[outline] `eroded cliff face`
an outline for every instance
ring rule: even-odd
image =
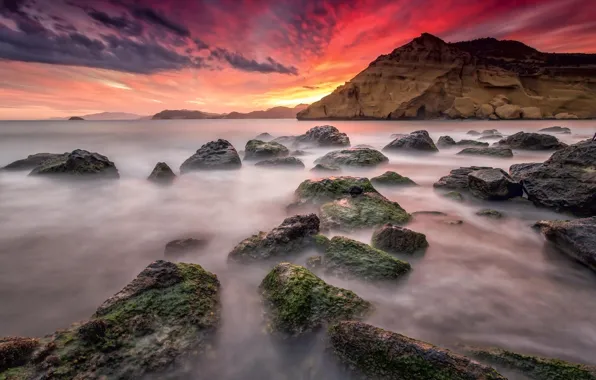
[[[363,71],[344,85],[298,114],[298,119],[410,119],[455,118],[506,119],[573,118],[596,118],[596,55],[542,53],[519,42],[485,39],[450,44],[430,34],[424,34],[389,54],[380,56]]]

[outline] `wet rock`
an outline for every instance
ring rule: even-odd
[[[376,248],[387,252],[399,254],[410,254],[424,249],[428,247],[428,243],[425,235],[408,229],[390,224],[386,224],[374,231],[371,245]]]
[[[596,271],[596,217],[585,218],[567,221],[560,220],[550,221],[543,220],[536,223],[535,227],[539,229],[549,242],[550,242],[559,250],[563,253],[587,266],[594,271]]]
[[[339,177],[334,177],[318,179],[311,179],[303,181],[296,190],[294,194],[295,202],[289,207],[298,207],[308,205],[319,206],[330,201],[343,198],[350,194],[350,190],[354,185],[362,188],[363,192],[367,193],[371,192],[376,193],[377,191],[373,186],[369,179],[361,177],[341,176]]]
[[[427,131],[423,130],[419,130],[421,131],[416,131],[404,136],[397,138],[383,148],[383,151],[408,151],[431,152],[437,152],[438,150],[433,141],[430,137]]]
[[[493,219],[500,219],[504,217],[504,215],[500,212],[496,210],[490,209],[484,209],[477,212],[476,211],[476,215],[485,217]]]
[[[316,164],[320,164],[340,166],[363,167],[371,167],[386,163],[390,160],[380,152],[376,150],[368,148],[351,148],[330,152],[314,161]]]
[[[165,247],[164,254],[166,258],[176,258],[204,248],[208,245],[209,241],[205,236],[201,238],[191,238],[179,239],[168,242]]]
[[[443,197],[451,200],[459,202],[463,202],[464,201],[464,197],[463,196],[460,192],[456,191],[450,191],[448,192],[443,194]]]
[[[397,202],[393,202],[375,192],[371,193],[367,193],[354,197],[348,197],[341,199],[322,205],[320,209],[321,227],[324,229],[335,229],[347,231],[360,228],[368,228],[382,225],[386,223],[403,224],[409,221],[410,216]]]
[[[479,137],[479,140],[499,140],[503,138],[504,136],[501,134],[493,134],[491,135],[487,135]]]
[[[372,305],[359,297],[351,291],[329,285],[305,268],[288,263],[281,263],[274,267],[264,279],[259,287],[266,311],[265,317],[268,330],[277,335],[293,337],[314,331],[331,323],[348,319],[363,319],[372,309]]]
[[[1,170],[12,171],[27,170],[31,170],[43,163],[49,160],[58,159],[68,155],[68,153],[59,154],[55,153],[36,153],[38,154],[29,155],[27,158],[15,161],[11,163],[0,169]]]
[[[504,171],[500,169],[484,169],[472,172],[468,175],[469,187],[471,192],[475,197],[486,200],[503,200],[523,195],[521,183],[516,182]]]
[[[522,110],[520,106],[516,105],[509,104],[505,104],[495,109],[495,114],[501,119],[506,120],[517,119],[521,118]]]
[[[394,140],[395,139],[405,136],[409,135],[407,134],[400,133],[390,134],[390,139]]]
[[[555,137],[551,135],[534,133],[519,132],[499,141],[498,144],[502,146],[506,146],[512,149],[535,150],[552,150],[559,149],[566,146],[566,145],[562,143]]]
[[[447,216],[447,214],[443,212],[439,211],[416,211],[411,213],[412,216],[423,215],[442,216]]]
[[[542,165],[542,163],[522,163],[520,164],[515,164],[510,166],[509,172],[511,176],[515,179],[519,181],[526,177],[530,173],[535,170],[540,168]]]
[[[419,380],[439,379],[460,380],[507,380],[492,368],[484,365],[445,349],[367,324],[356,321],[344,321],[330,327],[328,333],[330,344],[334,352],[345,365],[355,371],[362,378],[372,379]]]
[[[513,157],[513,153],[511,149],[503,147],[484,147],[480,148],[466,148],[456,154],[461,155],[477,155],[497,157],[504,158],[509,158]]]
[[[474,136],[478,136],[482,134],[480,132],[473,130],[471,130],[466,133],[466,134]]]
[[[266,142],[258,140],[249,140],[245,147],[245,153],[244,160],[261,160],[280,157],[284,157],[289,155],[289,149],[283,145],[279,143],[275,142]]]
[[[442,223],[449,225],[462,225],[464,222],[461,220],[446,220]]]
[[[437,142],[437,147],[442,148],[448,148],[456,145],[456,143],[454,139],[449,136],[440,136],[440,137]]]
[[[489,145],[489,143],[477,141],[475,140],[462,140],[456,143],[458,144],[455,145],[462,146],[469,146],[488,147]]]
[[[349,138],[345,133],[341,133],[337,128],[329,125],[325,125],[323,126],[317,126],[309,130],[303,135],[296,137],[295,143],[299,145],[306,145],[322,147],[345,147],[350,146],[350,142]]]
[[[181,165],[180,170],[181,174],[199,170],[231,170],[241,168],[242,164],[238,153],[231,143],[220,138],[219,140],[209,142],[203,145],[194,155],[189,158]]]
[[[18,337],[6,337],[4,338],[0,337],[0,378],[4,377],[2,372],[10,368],[21,366],[27,363],[27,362],[31,357],[34,351],[39,345],[39,340],[37,339]]]
[[[473,166],[471,167],[460,167],[460,168],[451,170],[449,175],[440,178],[437,182],[433,184],[433,187],[437,189],[456,190],[468,190],[468,174],[474,171],[484,169],[492,169],[489,167],[479,167]]]
[[[265,141],[265,142],[273,140],[274,138],[275,137],[268,133],[262,133],[258,135],[254,138],[254,140]]]
[[[371,181],[374,185],[385,186],[418,186],[414,181],[407,177],[402,176],[394,171],[388,171],[383,174],[379,176],[372,178]]]
[[[18,363],[19,367],[10,369],[10,373],[27,374],[16,378],[48,379],[52,378],[75,379],[126,378],[131,379],[143,378],[150,373],[154,374],[169,368],[182,357],[199,360],[214,342],[215,333],[220,321],[219,282],[216,276],[204,270],[197,264],[175,264],[164,261],[155,261],[141,272],[139,276],[118,293],[104,302],[89,320],[40,339],[44,351],[33,359]],[[141,322],[148,328],[141,330],[137,328]],[[6,375],[0,370],[0,378]]]
[[[310,171],[315,172],[341,172],[341,168],[339,166],[335,165],[320,164],[316,164]]]
[[[286,146],[288,146],[293,145],[295,142],[297,137],[295,136],[282,136],[275,138],[272,140],[269,141],[279,143]]]
[[[100,154],[77,149],[70,153],[47,160],[38,165],[31,171],[30,175],[35,176],[46,176],[78,178],[94,178],[119,179],[119,173],[114,163],[110,161],[107,157]]]
[[[255,164],[255,166],[271,168],[283,168],[300,169],[304,169],[305,167],[304,163],[300,159],[293,157],[282,157],[280,158],[276,158],[260,161]]]
[[[173,183],[176,178],[176,176],[169,166],[163,162],[158,162],[155,167],[147,179],[152,182],[159,184],[166,185]]]
[[[317,241],[316,236],[319,232],[319,218],[314,214],[298,215],[287,218],[277,227],[267,233],[262,231],[240,242],[228,255],[228,259],[235,262],[247,263],[275,258],[282,258],[290,255],[299,253],[310,248],[317,248]]]
[[[552,126],[554,127],[549,127],[541,129],[537,132],[552,133],[557,133],[566,134],[570,134],[571,132],[570,128],[557,126]]]

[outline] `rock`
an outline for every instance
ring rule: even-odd
[[[417,211],[411,213],[412,216],[423,215],[442,216],[447,216],[447,214],[443,212],[439,211]]]
[[[587,365],[568,362],[558,359],[554,359],[527,355],[516,352],[507,351],[497,348],[488,348],[464,346],[461,350],[467,355],[480,361],[492,364],[496,366],[503,367],[525,375],[528,379],[549,380],[577,379],[588,380],[596,380],[596,367]]]
[[[442,223],[449,225],[462,225],[464,222],[461,220],[446,220]]]
[[[430,137],[427,131],[423,130],[413,132],[408,135],[400,137],[394,140],[382,149],[385,151],[409,151],[432,152],[437,152],[438,150],[433,141]]]
[[[410,220],[410,216],[397,202],[393,202],[375,192],[365,193],[355,197],[347,197],[322,205],[320,209],[321,227],[324,229],[337,229],[347,231],[354,229],[375,227],[386,223],[403,224]]]
[[[53,153],[36,153],[38,154],[29,155],[27,158],[15,161],[11,163],[0,169],[1,170],[11,171],[26,170],[31,170],[38,166],[46,161],[54,159],[59,159],[63,157],[68,155],[68,153],[61,154]]]
[[[490,104],[486,104],[487,103],[480,105],[480,106],[476,111],[476,112],[475,116],[480,119],[487,119],[492,115],[494,114],[494,107]]]
[[[578,119],[578,116],[571,113],[558,113],[553,117],[558,120],[574,119]]]
[[[472,98],[466,97],[456,97],[453,102],[451,108],[446,111],[447,115],[452,118],[461,118],[466,119],[475,116],[477,107]]]
[[[362,188],[363,192],[368,193],[370,192],[377,193],[377,190],[373,186],[369,179],[361,177],[342,176],[338,177],[334,177],[318,179],[311,179],[303,181],[295,191],[294,196],[294,202],[291,206],[297,206],[310,205],[319,206],[333,200],[344,198],[350,194],[350,189],[356,186]]]
[[[176,176],[169,166],[163,162],[158,162],[152,172],[147,179],[152,182],[159,184],[168,185],[172,183],[176,178]]]
[[[456,143],[459,146],[472,146],[487,147],[490,145],[487,143],[474,140],[462,140]]]
[[[228,259],[235,262],[247,263],[264,260],[282,258],[290,255],[299,253],[307,249],[317,247],[317,241],[316,236],[319,232],[319,218],[314,214],[296,215],[285,219],[282,224],[267,233],[262,231],[240,242],[228,255]]]
[[[217,277],[195,264],[175,264],[161,260],[152,263],[134,280],[119,292],[104,302],[90,319],[65,330],[60,330],[39,340],[41,349],[30,359],[23,356],[8,372],[0,373],[0,378],[9,373],[22,374],[16,378],[46,379],[53,378],[76,379],[124,378],[137,379],[165,371],[182,358],[201,359],[215,342],[215,332],[220,322],[219,282]],[[32,350],[33,344],[19,350],[22,352]]]
[[[30,175],[35,176],[61,176],[73,178],[94,178],[119,179],[119,173],[114,163],[110,161],[107,157],[100,154],[77,149],[69,154],[62,155],[45,161],[38,165],[31,171]]]
[[[470,135],[475,136],[481,135],[481,133],[477,131],[473,130],[471,130],[466,133],[466,134]]]
[[[437,182],[433,184],[433,187],[438,189],[461,190],[468,190],[468,174],[474,171],[482,169],[492,169],[489,167],[479,167],[473,166],[471,167],[460,167],[460,168],[451,170],[449,175],[440,178]]]
[[[522,110],[522,118],[525,119],[542,119],[542,113],[540,108],[538,107],[522,107],[521,112]]]
[[[479,137],[479,140],[499,140],[503,138],[503,135],[499,134],[493,134],[489,135],[486,135]]]
[[[427,380],[431,379],[460,380],[507,380],[492,368],[479,363],[445,349],[367,324],[356,321],[342,321],[330,327],[328,333],[330,344],[333,351],[346,366],[356,372],[358,378],[397,380]]]
[[[181,174],[187,173],[192,171],[201,170],[231,170],[241,168],[242,164],[239,156],[235,148],[228,141],[221,139],[206,143],[193,155],[189,158],[181,165],[180,170]]]
[[[442,148],[446,148],[451,147],[456,145],[456,142],[449,136],[442,136],[438,139],[437,146],[437,147]]]
[[[504,95],[501,94],[496,96],[488,103],[495,109],[497,108],[506,105],[510,104],[512,102]]]
[[[254,140],[265,141],[265,142],[273,140],[274,138],[275,137],[268,133],[262,133],[258,135],[254,138]]]
[[[444,194],[443,193],[443,197],[451,200],[459,202],[463,202],[464,201],[464,197],[463,196],[460,192],[456,191],[450,191]]]
[[[84,121],[85,119],[81,117],[77,116],[73,116],[68,119],[70,121]]]
[[[350,146],[350,142],[349,138],[345,133],[341,133],[337,128],[329,125],[325,125],[323,126],[317,126],[310,129],[303,135],[296,137],[295,143],[299,145],[306,145],[322,147],[346,147]]]
[[[484,169],[471,172],[468,176],[469,188],[472,194],[473,195],[478,198],[488,200],[503,200],[524,195],[523,194],[521,183],[516,182],[504,171],[500,169]]]
[[[483,147],[481,148],[466,148],[456,154],[459,155],[480,155],[498,157],[505,158],[509,158],[513,157],[513,153],[511,149],[502,147]]]
[[[507,104],[496,108],[495,110],[495,114],[501,119],[506,120],[517,119],[521,118],[522,112],[522,111],[521,107],[517,105]]]
[[[317,164],[309,171],[316,172],[340,172],[341,168],[340,167],[336,165],[321,164]]]
[[[500,135],[501,133],[496,129],[491,129],[487,130],[483,130],[482,133],[483,136],[487,136]]]
[[[514,165],[509,169],[515,178],[522,181],[524,189],[529,198],[535,205],[554,209],[560,212],[569,212],[578,216],[596,216],[596,142],[584,141],[556,151],[544,164],[532,164]]]
[[[205,248],[209,242],[207,238],[204,237],[200,238],[193,238],[179,239],[168,242],[165,247],[164,256],[167,258],[176,258],[201,249]]]
[[[272,140],[269,141],[274,142],[287,146],[292,145],[296,142],[296,137],[297,136],[282,136],[275,138]]]
[[[266,142],[258,140],[251,140],[246,143],[245,149],[245,153],[244,160],[261,160],[280,157],[284,157],[289,155],[289,150],[283,145],[279,143],[275,142]]]
[[[290,152],[290,156],[296,157],[301,156],[305,156],[309,153],[303,150],[295,150]]]
[[[425,235],[408,229],[390,224],[386,224],[374,231],[371,245],[375,248],[391,253],[402,254],[404,253],[409,254],[422,250],[428,247],[428,243]]]
[[[395,139],[405,136],[409,135],[408,134],[400,133],[390,134],[390,139],[394,140]]]
[[[18,337],[6,337],[4,338],[0,337],[0,377],[4,379],[2,372],[10,368],[17,367],[25,365],[32,355],[34,350],[39,346],[39,340],[37,339]]]
[[[417,186],[417,184],[408,177],[404,177],[397,173],[392,171],[388,171],[383,174],[379,176],[372,178],[371,182],[376,185],[389,186]]]
[[[285,168],[300,169],[304,169],[305,167],[304,163],[300,159],[293,157],[279,157],[281,158],[276,158],[260,161],[255,164],[255,166],[270,168]]]
[[[332,238],[328,246],[323,255],[316,258],[310,258],[306,266],[312,266],[311,270],[321,270],[326,274],[348,279],[357,278],[367,281],[388,280],[397,279],[410,271],[411,267],[409,263],[397,259],[385,252],[381,250],[373,248],[368,245],[345,237],[337,236]],[[311,264],[316,261],[316,266]]]
[[[268,330],[277,335],[295,337],[318,329],[334,322],[349,319],[362,319],[373,310],[372,305],[349,290],[338,288],[327,284],[304,267],[299,266],[288,263],[281,263],[274,267],[272,271],[265,277],[259,287],[266,311],[265,317]]]
[[[505,146],[512,149],[535,150],[553,150],[562,148],[567,145],[562,143],[555,137],[551,135],[534,133],[519,132],[499,141],[497,145]]]
[[[500,212],[496,210],[490,209],[484,209],[477,212],[476,211],[476,215],[494,219],[500,219],[504,217],[504,215]]]
[[[534,227],[539,228],[548,241],[554,245],[558,250],[570,257],[582,263],[594,271],[596,271],[596,217],[564,221],[562,220],[548,221],[544,220],[536,223]]]
[[[492,114],[489,116],[489,120],[499,120],[499,118],[496,114]]]
[[[323,156],[315,160],[315,164],[321,164],[339,166],[365,167],[374,166],[386,163],[390,160],[380,152],[376,150],[368,148],[349,148],[330,152]]]
[[[570,128],[557,126],[552,126],[554,127],[549,127],[541,129],[537,132],[554,133],[559,133],[566,134],[570,134],[571,132]]]

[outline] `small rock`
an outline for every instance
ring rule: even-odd
[[[258,140],[249,140],[245,147],[245,151],[244,160],[261,160],[281,157],[285,157],[289,155],[289,150],[283,145],[279,143],[271,141],[272,142],[266,142]]]
[[[290,152],[290,156],[291,156],[295,157],[308,155],[308,152],[307,152],[303,150],[295,150]]]
[[[400,137],[394,140],[382,149],[385,151],[409,151],[432,152],[437,152],[438,150],[433,141],[430,137],[427,131],[423,130],[413,132],[408,135]]]
[[[255,140],[266,141],[264,142],[270,141],[275,138],[270,134],[268,133],[262,133],[258,135],[253,139]]]
[[[317,126],[309,130],[303,135],[296,137],[295,142],[298,145],[306,145],[322,147],[345,147],[350,146],[350,142],[349,138],[345,133],[341,133],[337,128],[329,125],[325,125],[323,126]]]
[[[557,126],[552,126],[554,127],[549,127],[541,129],[537,132],[553,133],[570,134],[571,132],[570,128]]]
[[[176,176],[169,166],[163,162],[158,162],[155,167],[147,179],[152,182],[159,184],[168,185],[172,183],[176,178]]]
[[[386,224],[374,231],[371,245],[375,248],[391,253],[402,254],[404,253],[409,254],[422,250],[428,247],[428,243],[425,235],[408,229],[390,224]]]
[[[522,113],[522,109],[518,105],[506,104],[495,109],[495,114],[501,119],[506,120],[517,119],[521,118]]]
[[[378,193],[368,178],[361,177],[342,176],[338,177],[334,177],[318,179],[311,179],[303,181],[295,191],[294,196],[294,203],[289,207],[297,207],[307,205],[319,206],[333,200],[344,198],[350,194],[349,191],[354,186],[361,187],[365,193]]]
[[[185,239],[179,239],[168,242],[165,247],[164,255],[167,259],[168,257],[175,258],[180,257],[197,250],[205,248],[208,244],[208,238],[187,238]]]
[[[437,147],[442,148],[446,148],[451,147],[456,145],[456,143],[454,139],[449,136],[442,136],[438,139],[437,146]]]
[[[464,222],[461,220],[447,220],[442,222],[446,223],[444,224],[451,225],[462,225]]]
[[[555,137],[551,135],[534,133],[519,132],[499,141],[497,145],[508,147],[512,149],[537,150],[552,150],[559,149],[566,146],[566,145],[562,143]]]
[[[492,105],[484,103],[476,111],[476,117],[482,119],[486,119],[490,117],[490,116],[494,114],[494,108]]]
[[[456,143],[458,144],[455,145],[462,146],[471,146],[488,147],[489,145],[489,143],[477,141],[475,140],[462,140]]]
[[[481,155],[497,157],[505,158],[509,158],[513,157],[513,153],[511,149],[502,147],[484,147],[480,148],[466,148],[456,154],[459,155]]]
[[[392,171],[388,171],[383,174],[379,176],[372,178],[371,182],[376,185],[389,186],[417,186],[417,184],[408,177],[404,177],[397,173]]]
[[[444,199],[445,198],[459,202],[463,202],[464,201],[464,197],[463,196],[460,192],[456,191],[451,191],[444,194],[443,195]]]
[[[340,167],[336,165],[322,164],[317,164],[309,171],[318,172],[340,172],[341,168]]]
[[[504,171],[500,169],[485,169],[472,172],[468,176],[469,188],[471,192],[475,197],[486,200],[503,200],[515,197],[522,196],[523,193],[521,184],[515,181]]]
[[[380,152],[376,150],[368,148],[351,148],[330,152],[314,161],[317,164],[322,164],[340,166],[365,167],[375,166],[386,163],[390,160]]]
[[[445,176],[441,178],[435,183],[433,185],[434,188],[442,189],[459,190],[468,190],[468,174],[474,171],[482,169],[492,169],[489,167],[479,167],[473,166],[471,167],[460,167],[460,168],[451,170],[449,175]]]
[[[412,216],[421,215],[444,216],[447,216],[447,214],[443,212],[439,211],[417,211],[411,213]]]
[[[285,168],[300,169],[304,169],[305,167],[304,163],[300,159],[293,157],[282,157],[280,158],[276,158],[260,161],[255,164],[255,166],[270,168]]]
[[[473,130],[471,130],[467,132],[468,135],[477,136],[481,135],[481,133],[477,131]]]
[[[242,165],[239,154],[233,146],[228,141],[221,139],[209,142],[203,145],[194,155],[189,158],[181,165],[180,170],[182,174],[198,170],[229,170],[240,169]]]
[[[476,215],[494,219],[499,219],[503,218],[504,215],[500,212],[496,210],[490,209],[484,209],[477,212],[476,211]]]

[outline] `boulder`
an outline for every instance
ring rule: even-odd
[[[443,197],[451,200],[459,202],[463,202],[464,201],[464,197],[463,196],[460,192],[456,191],[450,191],[448,192],[443,194]]]
[[[482,147],[480,148],[466,148],[456,154],[459,155],[479,155],[496,157],[505,158],[509,158],[513,157],[513,153],[511,149],[503,147]]]
[[[367,316],[373,309],[372,305],[349,290],[343,289],[329,285],[305,268],[288,263],[280,263],[271,270],[260,284],[259,289],[265,308],[265,317],[267,329],[273,334],[285,337],[294,337],[317,330],[333,322],[350,319],[361,319]]]
[[[596,217],[571,220],[538,221],[534,226],[539,229],[549,242],[555,246],[560,251],[573,259],[582,263],[594,271],[596,271]]]
[[[453,102],[451,108],[446,111],[447,115],[452,118],[469,118],[475,116],[477,107],[473,100],[468,97],[456,97]]]
[[[437,189],[454,190],[468,190],[468,174],[474,171],[484,169],[492,169],[488,167],[479,167],[473,166],[471,167],[460,167],[460,168],[451,170],[449,175],[440,178],[437,182],[433,184],[433,187]]]
[[[33,343],[18,348],[17,361],[8,362],[9,370],[3,374],[0,366],[0,379],[13,373],[17,378],[46,379],[54,378],[71,379],[100,379],[104,378],[137,379],[168,370],[182,358],[200,360],[208,353],[215,340],[215,332],[220,323],[219,281],[217,277],[195,264],[176,264],[160,260],[152,263],[139,274],[137,278],[101,305],[89,320],[39,339],[39,348],[30,359],[26,353],[33,348]],[[4,343],[0,343],[0,362],[3,357],[2,352]]]
[[[315,164],[320,164],[340,166],[365,167],[375,166],[386,163],[390,160],[387,157],[377,150],[368,148],[349,148],[330,152],[323,156],[315,160]]]
[[[466,133],[468,135],[477,136],[481,135],[481,133],[477,131],[473,130],[471,130]]]
[[[395,226],[391,224],[386,224],[374,231],[371,245],[376,248],[387,252],[399,254],[410,254],[428,248],[428,243],[425,235],[399,226]]]
[[[500,135],[501,133],[496,129],[491,129],[487,130],[483,130],[482,132],[482,135],[485,136]]]
[[[408,134],[400,133],[390,134],[390,139],[394,140],[395,139],[405,136],[409,135]]]
[[[287,218],[277,227],[267,233],[262,231],[240,242],[228,255],[228,259],[235,262],[248,263],[257,261],[282,258],[290,255],[299,253],[307,249],[317,247],[317,234],[319,234],[319,218],[314,214],[298,215]]]
[[[488,147],[489,145],[489,143],[477,141],[475,140],[471,140],[463,139],[465,140],[461,140],[455,145],[462,146],[469,146]]]
[[[383,151],[408,151],[431,152],[437,152],[438,150],[433,141],[430,137],[427,131],[423,130],[419,130],[421,131],[416,131],[404,136],[397,138],[383,148]]]
[[[495,112],[496,115],[501,119],[505,120],[518,119],[520,118],[522,113],[522,108],[517,105],[507,104],[499,107],[496,107]]]
[[[270,141],[274,139],[274,138],[275,137],[268,133],[262,133],[258,135],[253,139],[255,140],[266,141]]]
[[[542,165],[542,163],[522,163],[520,164],[515,164],[510,166],[509,170],[509,174],[516,180],[520,181],[533,171],[539,169]]]
[[[36,153],[38,154],[29,155],[27,158],[15,161],[7,165],[0,170],[12,171],[27,170],[31,170],[43,163],[49,160],[60,159],[68,155],[68,153],[59,154],[55,153]]]
[[[62,155],[42,162],[31,171],[30,175],[35,176],[58,176],[74,178],[94,178],[119,179],[119,174],[115,164],[106,157],[100,154],[77,149],[70,153]]]
[[[490,104],[486,104],[487,103],[480,105],[480,106],[476,111],[476,117],[480,119],[488,119],[493,113],[494,115],[494,107]]]
[[[488,218],[495,219],[500,219],[504,217],[504,215],[500,212],[496,210],[490,209],[484,209],[475,213],[476,215],[481,216]]]
[[[542,113],[540,108],[538,107],[523,107],[521,110],[523,119],[542,119]]]
[[[491,134],[489,135],[484,135],[480,137],[479,136],[479,140],[499,140],[503,138],[504,136],[501,134]]]
[[[411,267],[409,263],[397,259],[385,252],[381,250],[373,248],[366,244],[341,236],[336,236],[331,239],[323,255],[312,258],[310,258],[307,264],[311,270],[321,270],[326,274],[335,276],[346,279],[350,279],[355,278],[367,281],[386,280],[391,280],[399,278],[410,271]]]
[[[294,196],[294,202],[291,207],[308,205],[319,206],[330,201],[343,198],[351,194],[351,190],[355,188],[360,188],[364,193],[377,192],[368,178],[344,176],[334,177],[318,179],[310,179],[302,182],[295,191]]]
[[[180,168],[181,175],[192,171],[201,170],[231,170],[241,168],[242,164],[237,151],[228,141],[221,139],[206,143],[193,155],[185,161],[183,163]]]
[[[566,134],[570,134],[571,132],[570,128],[557,126],[552,126],[554,127],[549,127],[538,130],[538,132],[551,133],[557,133]]]
[[[331,348],[345,366],[356,372],[358,378],[396,380],[427,380],[431,379],[460,380],[507,380],[492,368],[445,349],[367,324],[357,321],[343,321],[330,327],[328,333]]]
[[[417,186],[417,184],[409,178],[401,175],[392,171],[388,171],[383,174],[379,176],[375,177],[371,179],[371,183],[376,185],[387,186]]]
[[[391,201],[375,192],[350,196],[322,205],[320,209],[321,227],[324,229],[335,229],[347,231],[359,228],[369,228],[378,226],[387,223],[400,224],[404,224],[409,221],[410,215],[396,202]]]
[[[256,166],[268,168],[285,168],[300,169],[304,169],[305,167],[304,163],[300,159],[293,157],[277,157],[279,158],[274,158],[257,162],[255,165]]]
[[[279,143],[275,142],[266,142],[258,140],[249,140],[245,147],[245,151],[244,160],[261,160],[280,157],[284,157],[289,155],[289,149],[283,145]]]
[[[531,150],[553,150],[562,148],[567,145],[562,143],[555,137],[551,135],[534,133],[518,132],[499,141],[497,145],[508,147],[512,149]]]
[[[557,120],[577,119],[578,119],[578,116],[574,115],[576,114],[568,113],[559,113],[554,116]]]
[[[322,164],[317,164],[309,171],[316,172],[341,172],[341,168],[340,167],[336,165]]]
[[[323,126],[317,126],[312,128],[302,135],[295,138],[295,143],[299,145],[307,145],[321,147],[346,147],[350,146],[350,142],[349,138],[345,133],[341,133],[337,128],[329,125],[325,125]]]
[[[272,140],[269,141],[274,142],[287,146],[293,145],[295,142],[297,137],[295,136],[282,136],[275,138]]]
[[[153,170],[150,174],[147,179],[150,181],[158,184],[167,185],[171,184],[176,178],[176,176],[169,166],[165,162],[160,162],[156,164]]]
[[[191,238],[179,239],[168,242],[165,247],[164,254],[165,258],[177,258],[185,255],[192,252],[205,248],[209,242],[207,238],[202,237],[200,238]]]
[[[511,103],[511,101],[504,95],[500,94],[500,95],[495,96],[489,103],[492,107],[496,109],[497,108]]]
[[[456,145],[456,143],[454,139],[449,136],[440,136],[440,137],[437,142],[436,146],[440,148],[448,148]]]
[[[523,194],[521,183],[516,182],[504,171],[500,169],[484,169],[471,172],[468,176],[468,185],[472,195],[478,198],[488,200],[502,200],[524,195]]]

